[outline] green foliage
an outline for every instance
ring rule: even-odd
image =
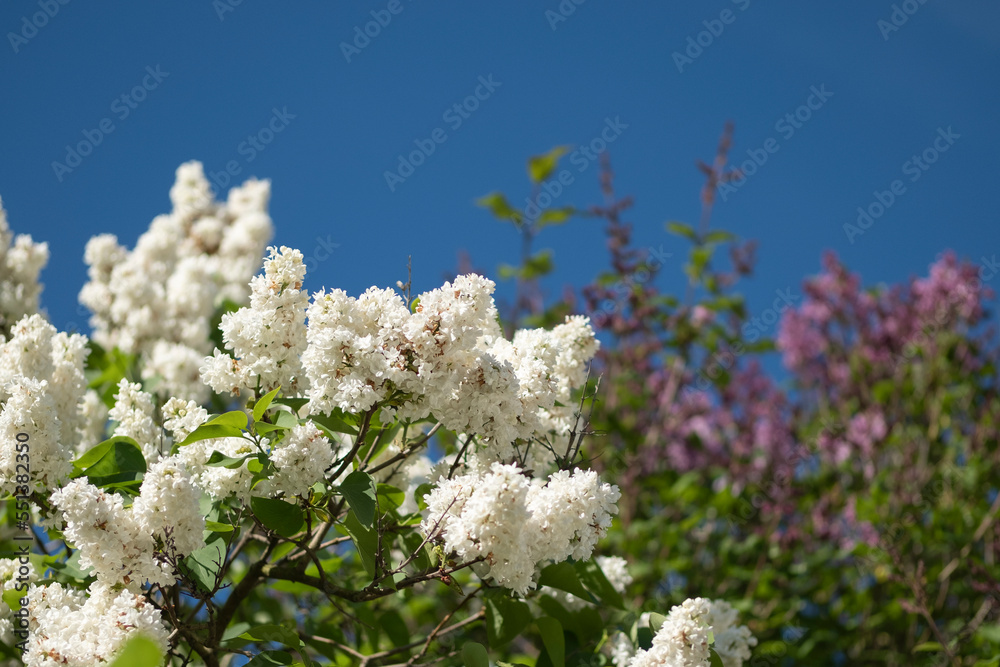
[[[547,180],[555,170],[562,156],[569,152],[571,146],[558,146],[544,154],[534,156],[529,158],[527,167],[529,177],[533,183],[539,184]]]
[[[138,633],[129,639],[116,658],[110,663],[109,667],[159,667],[163,662],[165,656],[154,641]]]

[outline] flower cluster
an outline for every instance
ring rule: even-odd
[[[628,663],[628,667],[708,667],[710,663],[710,644],[720,658],[725,667],[742,667],[743,661],[750,658],[750,648],[756,645],[757,641],[746,626],[737,626],[737,612],[726,601],[714,601],[703,598],[694,598],[672,608],[656,635],[649,650],[639,650]]]
[[[7,336],[13,324],[25,316],[37,313],[39,308],[39,297],[43,286],[38,281],[40,272],[50,258],[47,243],[34,243],[29,235],[20,234],[15,238],[8,224],[6,213],[0,199],[0,335]]]
[[[786,311],[782,320],[777,342],[786,366],[798,376],[806,389],[822,388],[833,396],[847,400],[857,393],[857,386],[870,386],[881,380],[895,378],[898,370],[911,365],[919,353],[929,357],[941,344],[940,335],[950,331],[971,330],[984,316],[984,301],[993,295],[978,276],[980,269],[970,263],[960,263],[953,253],[946,253],[931,265],[928,277],[912,280],[908,286],[872,292],[862,291],[859,277],[848,272],[832,252],[823,256],[824,272],[805,282],[806,299],[799,308]],[[973,372],[976,356],[971,348],[956,349],[960,362]],[[865,369],[865,377],[857,376],[860,368]]]
[[[38,314],[23,317],[12,329],[10,339],[0,344],[0,441],[14,444],[18,433],[27,432],[31,437],[31,481],[37,489],[52,489],[70,472],[72,460],[76,452],[96,443],[107,415],[92,391],[88,393],[83,368],[87,352],[86,339],[83,335],[59,332]],[[0,448],[0,491],[13,494],[16,478],[16,448],[12,445]]]
[[[175,458],[167,458],[152,466],[143,482],[140,495],[129,508],[125,507],[122,496],[102,490],[83,479],[76,479],[52,494],[51,501],[65,525],[64,534],[80,551],[80,565],[84,568],[92,568],[98,584],[125,585],[136,592],[144,583],[169,585],[175,580],[170,560],[190,553],[203,545],[204,518],[199,507],[201,489],[195,485],[186,469]]]
[[[560,471],[550,476],[547,482],[527,477],[516,464],[493,463],[488,470],[441,480],[426,498],[429,513],[422,525],[425,535],[439,534],[447,551],[456,553],[464,560],[484,559],[489,574],[498,584],[523,594],[535,586],[533,579],[537,567],[542,563],[563,561],[571,557],[579,561],[589,558],[598,539],[603,537],[611,523],[620,494],[617,486],[602,483],[594,471]]]
[[[118,591],[95,583],[87,593],[53,583],[46,586],[30,587],[29,623],[30,641],[23,659],[26,667],[88,667],[109,662],[135,632],[152,639],[165,652],[167,645],[168,632],[161,619],[160,614],[142,595],[129,590]]]
[[[227,299],[239,304],[246,301],[246,283],[256,271],[265,246],[273,231],[267,211],[270,182],[251,180],[230,191],[227,203],[214,203],[209,184],[198,161],[180,165],[171,194],[173,212],[156,217],[131,252],[122,247],[114,236],[105,234],[90,239],[85,252],[89,280],[80,293],[80,302],[92,311],[93,339],[107,349],[117,346],[126,353],[141,353],[145,358],[144,378],[160,377],[158,390],[164,397],[177,396],[204,401],[209,395],[199,380],[198,371],[201,358],[212,351],[210,338],[212,313]]]
[[[280,385],[285,392],[305,391],[311,414],[327,414],[336,409],[360,414],[382,404],[382,419],[418,420],[433,415],[446,429],[479,436],[491,447],[494,458],[510,458],[514,441],[570,432],[572,408],[567,406],[572,390],[585,382],[588,365],[599,345],[586,317],[571,317],[552,330],[520,330],[510,342],[502,337],[492,296],[494,282],[471,273],[419,296],[412,314],[395,291],[372,288],[356,299],[339,290],[316,292],[310,304],[302,285],[305,269],[300,252],[284,247],[271,248],[264,275],[253,278],[251,305],[224,316],[221,327],[228,352],[217,350],[201,366],[202,380],[218,392],[267,391]]]
[[[467,274],[419,296],[410,307],[395,291],[372,288],[356,299],[337,289],[310,297],[303,287],[306,270],[301,252],[287,247],[269,248],[261,275],[253,276],[271,229],[266,212],[268,183],[252,181],[231,192],[228,204],[215,204],[199,163],[180,167],[171,196],[174,212],[156,218],[131,252],[109,235],[93,238],[85,251],[90,277],[79,298],[91,309],[95,343],[136,357],[139,373],[129,364],[112,400],[88,388],[84,371],[89,342],[85,336],[59,333],[37,313],[24,315],[0,342],[0,492],[16,493],[25,482],[16,472],[18,433],[31,434],[30,490],[44,495],[42,524],[57,531],[91,583],[84,591],[66,584],[75,578],[62,570],[31,579],[27,665],[92,665],[113,661],[130,635],[141,631],[166,649],[169,633],[158,598],[178,582],[191,585],[191,570],[180,563],[206,545],[206,526],[256,497],[284,498],[290,512],[337,494],[354,503],[330,471],[355,469],[405,489],[406,501],[397,509],[411,538],[420,530],[463,560],[477,561],[475,572],[523,595],[532,587],[539,568],[549,563],[589,559],[617,513],[618,489],[592,471],[560,470],[536,480],[525,466],[573,460],[576,450],[555,451],[577,428],[572,392],[583,385],[599,345],[587,318],[574,315],[552,329],[520,330],[508,341],[499,327],[492,280]],[[258,397],[279,387],[282,395],[246,429],[231,425],[238,410],[184,443],[222,402],[210,392]],[[435,462],[423,451],[433,434],[417,424],[425,420],[458,436],[467,446]],[[226,300],[242,301],[249,282],[249,303],[221,316],[222,350],[212,344],[211,317]],[[619,591],[631,580],[621,558],[601,561]],[[436,482],[420,525],[418,488]],[[354,438],[343,437],[332,424],[346,419],[359,428]],[[0,632],[10,631],[10,607],[0,607]],[[122,369],[99,367],[98,385]],[[109,432],[116,438],[81,460]],[[1,561],[0,582],[11,582]],[[98,355],[98,367],[115,355]],[[371,423],[378,408],[382,426]]]
[[[306,270],[301,252],[282,246],[280,252],[273,247],[264,263],[264,274],[256,276],[250,281],[251,291],[250,306],[224,315],[220,327],[226,347],[232,351],[232,356],[215,349],[214,356],[206,358],[200,372],[204,382],[218,393],[239,393],[242,389],[251,392],[260,388],[262,394],[280,386],[289,394],[296,395],[302,387],[302,370],[300,358],[306,347],[306,333],[305,318],[308,295],[301,287]]]
[[[309,309],[308,346],[302,360],[309,380],[310,409],[321,414],[336,408],[357,413],[387,399],[396,412],[384,409],[383,416],[417,419],[433,414],[445,427],[458,432],[479,435],[493,447],[496,458],[510,457],[515,440],[537,438],[551,431],[564,434],[570,430],[572,409],[564,406],[570,400],[570,391],[585,382],[587,366],[599,346],[586,318],[573,317],[551,330],[520,330],[510,342],[502,337],[492,296],[494,282],[470,273],[418,297],[413,314],[394,291],[372,288],[355,300],[339,290],[317,294]]]

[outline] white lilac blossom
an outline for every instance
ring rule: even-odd
[[[260,489],[270,495],[282,494],[287,497],[301,496],[307,497],[312,486],[325,479],[325,471],[333,462],[335,457],[332,443],[314,423],[308,421],[306,424],[293,426],[271,450],[270,459],[277,471]]]
[[[202,357],[212,351],[210,323],[213,312],[228,299],[238,304],[247,303],[247,283],[256,271],[273,228],[267,210],[270,187],[267,181],[249,180],[240,187],[230,190],[228,203],[215,203],[200,162],[188,162],[179,167],[171,193],[173,212],[156,217],[131,252],[121,246],[113,235],[98,235],[88,242],[85,253],[89,279],[80,293],[80,302],[90,309],[94,340],[106,348],[118,347],[128,353],[141,354],[147,362],[143,378],[163,377],[157,393],[201,400],[206,392],[197,375],[191,373],[192,356]]]
[[[19,432],[30,438],[31,463],[30,479],[36,489],[54,489],[71,470],[71,462],[77,450],[97,444],[93,439],[103,424],[104,409],[93,404],[93,396],[89,397],[83,370],[87,349],[84,335],[60,333],[39,314],[23,317],[12,327],[10,340],[0,341],[0,476],[0,490],[7,493],[13,492],[16,480],[17,446]]]
[[[163,560],[154,558],[155,544],[153,535],[143,529],[124,505],[120,495],[99,489],[80,477],[51,495],[51,503],[58,509],[65,524],[64,533],[67,539],[80,550],[80,567],[92,569],[99,582],[128,585],[135,591],[146,582],[164,585],[174,582],[170,566]]]
[[[364,412],[385,398],[392,387],[411,387],[416,385],[416,371],[412,363],[415,358],[401,330],[411,315],[400,296],[391,290],[382,290],[373,287],[356,299],[339,290],[317,293],[308,309],[309,326],[307,334],[308,346],[301,358],[310,382],[310,409],[316,414],[326,414],[337,408],[350,412]]]
[[[216,500],[235,494],[237,498],[248,502],[253,475],[248,469],[246,462],[235,468],[206,465],[213,452],[217,451],[226,456],[234,458],[241,458],[258,452],[252,442],[239,436],[197,441],[179,449],[178,456],[195,477],[198,484]]]
[[[216,349],[214,355],[205,359],[201,368],[201,379],[219,393],[238,393],[243,390],[267,392],[280,386],[286,394],[295,395],[306,387],[300,356],[306,349],[306,310],[309,295],[301,288],[306,270],[301,252],[283,246],[279,249],[272,247],[264,264],[265,273],[252,279],[250,306],[224,315],[220,327],[226,347],[231,354]]]
[[[208,412],[196,402],[191,400],[186,401],[178,398],[170,398],[161,409],[164,429],[172,435],[175,442],[181,442],[193,431],[207,420]]]
[[[653,640],[650,650],[638,650],[629,663],[627,667],[708,667],[710,663],[710,645],[714,648],[726,667],[741,667],[744,660],[750,659],[750,648],[758,643],[746,626],[736,626],[737,613],[726,601],[714,601],[703,598],[694,598],[672,608]],[[714,645],[710,640],[714,634]]]
[[[62,444],[59,433],[60,423],[55,402],[49,394],[47,382],[23,378],[6,386],[10,394],[0,414],[0,490],[5,495],[11,494],[26,481],[29,491],[54,489],[71,473],[73,453],[71,449]],[[29,439],[31,465],[27,481],[17,467],[19,453],[17,446],[25,437],[18,434],[25,434]]]
[[[599,346],[587,319],[576,315],[552,330],[520,330],[510,342],[502,337],[492,296],[494,282],[471,273],[417,297],[412,314],[395,291],[372,288],[356,299],[339,290],[317,293],[308,309],[307,347],[301,359],[309,382],[309,411],[323,415],[335,409],[361,413],[382,402],[382,419],[418,420],[432,415],[445,427],[458,433],[475,434],[488,449],[491,460],[510,459],[515,441],[542,437],[549,433],[565,437],[572,425],[571,391],[585,382],[587,366]],[[207,362],[206,378],[219,387],[237,383],[235,363],[219,354]]]
[[[110,662],[134,633],[140,633],[151,639],[165,652],[167,648],[168,633],[160,613],[141,595],[129,590],[117,590],[97,582],[86,593],[54,583],[47,586],[32,586],[29,592],[29,634],[28,650],[23,656],[25,667],[89,667]]]
[[[206,403],[210,396],[210,388],[201,381],[200,370],[205,355],[186,345],[161,340],[156,342],[148,353],[142,373],[144,380],[156,379],[155,390],[159,395],[169,397],[182,397],[193,400],[200,404]]]
[[[246,464],[232,469],[224,467],[214,467],[205,465],[214,451],[236,459],[257,452],[251,441],[238,437],[229,437],[197,441],[180,448],[176,456],[192,475],[199,486],[215,499],[222,499],[234,494],[243,499],[248,498],[253,475],[248,470]],[[172,435],[174,442],[181,442],[193,431],[207,421],[209,412],[195,402],[172,398],[162,407],[163,427]]]
[[[426,497],[429,515],[421,525],[426,535],[438,530],[447,551],[456,553],[463,562],[483,557],[490,570],[490,575],[498,584],[523,593],[532,587],[536,562],[532,557],[532,545],[521,532],[531,517],[526,503],[531,481],[514,465],[503,465],[496,462],[486,476],[466,475],[443,481]]]
[[[578,561],[589,559],[600,537],[604,537],[611,524],[611,516],[617,512],[616,504],[620,497],[619,487],[601,482],[597,472],[590,470],[576,470],[572,472],[561,470],[551,475],[544,486],[536,485],[527,500],[532,522],[524,530],[539,533],[539,541],[535,558],[539,561],[545,560],[559,562],[571,558]]]
[[[469,474],[439,481],[437,487],[427,496],[428,514],[421,526],[426,535],[438,531],[447,551],[456,553],[464,562],[482,557],[489,568],[489,576],[498,584],[522,594],[535,586],[533,579],[537,566],[547,562],[560,562],[570,557],[580,560],[589,558],[597,539],[605,534],[620,495],[618,487],[601,482],[595,473],[577,471],[556,473],[545,483],[527,478],[516,465],[495,463],[486,472]]]
[[[68,540],[80,550],[80,567],[92,568],[98,582],[110,585],[124,585],[137,592],[144,583],[167,585],[175,581],[171,561],[187,555],[204,545],[203,535],[205,520],[199,506],[202,491],[180,458],[166,457],[150,467],[142,482],[139,496],[126,508],[120,495],[97,488],[83,478],[75,479],[51,495],[51,501],[65,525],[63,532]]]
[[[39,282],[39,274],[50,258],[47,243],[35,243],[29,235],[20,234],[15,237],[9,226],[6,213],[0,199],[0,335],[8,336],[12,325],[26,316],[37,313],[39,309],[39,298],[42,286]]]
[[[141,385],[122,379],[119,383],[114,407],[110,410],[109,417],[118,423],[112,435],[132,438],[139,446],[147,463],[153,463],[159,459],[161,446],[162,430],[156,423],[154,417],[154,401],[152,395],[143,391]]]
[[[623,631],[613,634],[609,642],[609,648],[612,664],[616,667],[627,667],[634,655],[634,649],[632,643]]]
[[[162,459],[151,466],[143,478],[140,495],[133,503],[131,510],[133,518],[142,531],[153,536],[172,553],[185,556],[204,546],[205,519],[200,508],[202,492],[179,457],[172,456]]]

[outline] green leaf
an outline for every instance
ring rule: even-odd
[[[293,662],[293,656],[287,652],[283,651],[265,651],[253,657],[249,662],[245,663],[244,667],[273,667],[277,665],[291,665]]]
[[[266,394],[257,401],[253,409],[253,418],[254,422],[259,422],[267,409],[270,406],[280,389],[280,385]]]
[[[116,441],[128,442],[133,444],[137,444],[133,439],[121,436],[115,436],[96,445],[76,459],[73,463],[73,469],[72,477],[78,477],[83,474],[83,470],[93,465],[106,455]]]
[[[299,648],[302,644],[300,637],[294,630],[280,625],[272,624],[262,624],[251,628],[239,635],[240,638],[259,643],[276,642],[294,648]]]
[[[524,279],[529,280],[549,274],[553,270],[552,250],[543,250],[528,258],[521,270],[521,275]]]
[[[487,651],[481,644],[474,642],[466,642],[462,648],[462,659],[465,667],[489,667],[489,659]]]
[[[251,500],[251,509],[264,526],[284,537],[289,538],[300,532],[304,524],[304,516],[301,508],[283,500],[253,496]]]
[[[236,410],[221,414],[206,422],[204,425],[217,425],[228,426],[243,430],[247,428],[248,422],[247,414],[241,410]]]
[[[256,422],[254,425],[255,432],[259,435],[266,435],[273,432],[283,430],[287,430],[287,427],[263,422]]]
[[[427,508],[427,505],[424,497],[431,493],[434,487],[428,483],[418,485],[414,492],[414,498],[418,506],[421,511]]]
[[[129,637],[120,651],[108,667],[159,667],[163,662],[165,656],[161,651],[158,644],[150,638],[137,632]]]
[[[499,265],[498,270],[499,277],[504,280],[508,280],[519,276],[521,272],[521,268],[504,263]]]
[[[285,410],[278,412],[275,418],[275,424],[283,428],[292,428],[298,425],[299,421],[297,416],[291,412]]]
[[[227,627],[222,637],[222,641],[225,642],[232,640],[251,628],[251,624],[246,622],[236,622]]]
[[[527,166],[529,178],[536,184],[540,184],[549,178],[556,168],[561,157],[570,151],[571,146],[558,146],[543,154],[530,157]]]
[[[395,647],[400,647],[409,644],[411,640],[407,625],[403,617],[398,611],[390,609],[380,616],[379,621],[380,625]]]
[[[200,426],[190,433],[182,442],[178,443],[177,447],[183,447],[202,440],[230,437],[243,437],[243,431],[239,428],[231,425],[207,423]]]
[[[73,477],[86,476],[91,484],[101,488],[108,488],[112,486],[134,493],[138,491],[141,479],[147,470],[147,466],[141,450],[135,441],[129,437],[116,436],[96,446],[81,456],[74,464]]]
[[[580,581],[585,588],[595,595],[603,604],[612,606],[618,609],[624,609],[624,602],[621,595],[607,579],[601,569],[594,560],[578,562],[573,564]]]
[[[374,577],[375,573],[376,554],[378,549],[378,536],[376,531],[362,524],[351,509],[341,527],[351,537],[363,566],[369,576]]]
[[[593,602],[594,598],[583,586],[573,565],[567,561],[546,566],[541,572],[538,582],[539,586],[547,586],[567,592],[588,602]]]
[[[3,590],[2,599],[10,608],[12,612],[16,612],[20,610],[21,606],[20,602],[23,597],[28,596],[26,591],[21,592],[14,589]]]
[[[698,238],[697,234],[692,226],[687,224],[676,221],[670,221],[666,223],[667,231],[674,234],[688,239],[694,242],[697,242]]]
[[[344,418],[344,414],[338,409],[336,409],[328,415],[311,415],[309,419],[332,432],[341,433],[345,433],[351,435],[358,435],[358,429],[350,424]]]
[[[666,619],[666,616],[660,613],[652,612],[649,617],[649,626],[654,634],[658,633]]]
[[[535,223],[537,228],[541,228],[548,225],[564,224],[576,211],[572,206],[564,207],[544,210],[538,217]]]
[[[52,556],[45,557],[44,566],[52,569],[67,577],[78,581],[83,582],[93,576],[91,568],[84,570],[79,563],[81,553],[78,549],[65,562],[61,562]]]
[[[217,467],[224,467],[228,469],[234,469],[242,467],[244,463],[248,458],[254,457],[257,455],[252,453],[239,457],[229,457],[214,449],[212,454],[205,464],[206,466]]]
[[[204,591],[209,592],[213,590],[220,567],[224,563],[226,550],[225,544],[220,537],[216,540],[186,556],[181,562],[182,567]]]
[[[554,667],[564,667],[565,663],[565,641],[562,626],[556,618],[548,617],[542,617],[534,620],[541,635],[545,649],[551,662]]]
[[[704,240],[707,243],[716,243],[733,241],[737,238],[733,233],[722,230],[712,230],[705,235]]]
[[[519,635],[531,622],[532,618],[530,609],[525,602],[512,599],[506,591],[490,590],[485,595],[484,602],[486,613],[486,628],[490,646],[495,649],[509,642]]]
[[[220,533],[226,533],[233,532],[236,528],[232,525],[214,521],[206,521],[205,528],[211,532]]]
[[[691,265],[693,272],[696,277],[700,278],[711,257],[712,252],[709,248],[702,246],[694,248],[691,252]]]
[[[500,220],[507,220],[519,225],[522,223],[523,219],[521,212],[513,208],[502,193],[498,192],[493,192],[476,200],[476,204],[481,207],[489,209],[496,218]]]
[[[351,473],[339,487],[339,491],[344,497],[360,522],[367,527],[371,527],[374,520],[376,508],[376,487],[373,479],[366,473],[359,470]]]
[[[725,667],[725,666],[721,658],[714,648],[710,648],[710,667]]]
[[[929,641],[919,644],[913,648],[913,653],[922,652],[939,652],[944,651],[944,647],[938,642]]]
[[[383,511],[390,509],[398,509],[405,501],[405,492],[393,486],[387,484],[379,483],[377,486],[377,496],[379,501],[379,505]]]

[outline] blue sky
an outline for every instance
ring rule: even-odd
[[[896,282],[921,273],[947,247],[975,261],[1000,253],[995,203],[1000,6],[987,0],[811,3],[716,0],[696,3],[614,3],[602,0],[486,4],[419,0],[277,3],[226,0],[177,3],[100,3],[10,0],[0,7],[0,65],[5,121],[0,129],[0,192],[12,227],[51,245],[43,303],[57,327],[84,326],[75,298],[85,279],[83,245],[94,233],[113,232],[130,248],[155,215],[169,211],[168,191],[179,163],[196,158],[217,174],[233,162],[240,175],[271,179],[275,241],[315,256],[317,248],[335,246],[326,262],[311,262],[308,288],[341,287],[353,293],[405,279],[407,256],[412,255],[416,289],[438,286],[463,249],[488,273],[518,256],[518,236],[472,204],[478,196],[499,189],[520,205],[529,193],[524,160],[557,145],[588,146],[605,131],[620,193],[635,195],[636,243],[670,252],[662,285],[680,293],[684,244],[664,231],[665,220],[698,221],[701,178],[693,163],[711,159],[725,120],[736,122],[733,158],[738,164],[756,155],[761,166],[716,206],[713,225],[759,241],[757,273],[744,287],[753,314],[771,306],[777,290],[798,291],[803,277],[817,271],[822,250],[832,248],[869,283]],[[545,231],[539,246],[554,249],[558,272],[548,287],[554,299],[564,283],[581,284],[606,265],[601,227],[591,219]],[[581,152],[565,165],[574,176],[556,203],[583,205],[600,202],[597,165]],[[385,173],[435,136],[434,151],[401,182],[387,183]],[[844,226],[894,189],[893,200],[862,234],[848,239]],[[88,132],[102,140],[71,172],[55,166]],[[246,140],[274,122],[281,129],[257,149]],[[141,85],[141,101],[120,99]]]

